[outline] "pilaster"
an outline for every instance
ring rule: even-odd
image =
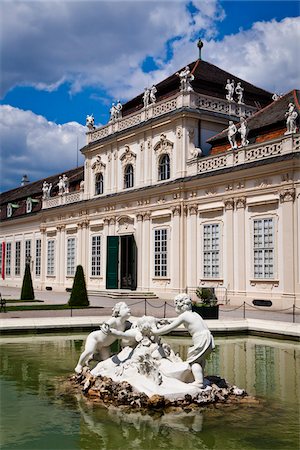
[[[187,286],[191,288],[197,286],[197,220],[198,204],[188,205],[187,228],[186,238],[187,244],[186,260],[187,282]]]

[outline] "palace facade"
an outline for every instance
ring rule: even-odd
[[[107,293],[121,290],[152,293],[162,298],[171,298],[179,292],[193,293],[198,286],[219,288],[226,292],[225,301],[238,306],[244,301],[253,304],[271,304],[274,309],[288,308],[295,304],[300,306],[300,178],[299,91],[293,91],[283,96],[275,96],[244,81],[203,60],[199,59],[123,105],[112,106],[110,122],[100,128],[95,128],[93,118],[88,116],[87,145],[81,150],[85,158],[84,166],[12,190],[1,194],[1,284],[7,286],[21,286],[26,260],[30,260],[34,288],[62,291],[71,287],[77,264],[83,265],[88,291]]]

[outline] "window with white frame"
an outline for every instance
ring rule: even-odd
[[[75,237],[69,237],[67,240],[67,276],[74,276],[75,272],[76,258],[76,241]]]
[[[38,278],[41,274],[41,239],[37,239],[36,241],[35,252],[35,274]]]
[[[158,229],[154,231],[154,275],[157,277],[167,277],[167,262],[168,256],[167,233],[168,229]]]
[[[21,268],[21,241],[17,241],[16,243],[15,241],[15,274],[16,276],[20,276]]]
[[[13,211],[11,203],[8,203],[7,208],[7,216],[8,218],[12,216],[12,213]]]
[[[220,225],[215,223],[210,224],[205,224],[203,227],[203,278],[218,278],[220,275]]]
[[[29,260],[30,262],[31,252],[31,240],[26,240],[25,243],[25,262],[26,264]]]
[[[32,200],[29,196],[29,198],[27,198],[26,203],[26,213],[31,213],[32,211]]]
[[[11,274],[11,253],[12,245],[9,241],[7,244],[6,242],[6,267],[5,272],[6,276],[10,276]]]
[[[130,188],[134,186],[134,170],[132,165],[131,164],[127,164],[124,171],[124,185],[125,189]]]
[[[99,173],[95,175],[95,195],[98,195],[103,194],[104,190],[104,181],[103,174],[101,173]]]
[[[47,243],[47,276],[54,276],[55,264],[55,241],[53,240],[48,240]]]
[[[160,181],[169,179],[170,177],[170,158],[168,154],[163,154],[160,159],[159,161],[158,172],[158,177]]]
[[[91,267],[91,275],[94,276],[100,276],[101,272],[101,236],[97,235],[93,235],[92,238]]]
[[[274,222],[273,218],[264,218],[262,219],[257,219],[253,221],[253,236],[254,258],[254,278],[274,278]]]

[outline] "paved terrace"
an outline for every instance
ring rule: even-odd
[[[77,310],[20,311],[0,313],[0,333],[5,334],[45,332],[66,331],[89,331],[98,327],[100,323],[110,318],[112,307],[118,300],[97,296],[90,296],[90,304],[94,308]],[[297,310],[294,324],[291,310],[278,312],[262,308],[246,308],[244,317],[243,307],[238,308],[228,305],[220,305],[220,311],[219,320],[208,320],[209,327],[214,334],[237,334],[250,333],[296,340],[300,340],[300,316]],[[126,301],[131,308],[133,321],[145,314],[160,317],[175,317],[172,301],[154,300],[147,301],[131,299]],[[42,291],[35,291],[36,298],[50,305],[67,303],[70,294],[64,292]],[[20,295],[20,289],[14,288],[1,287],[0,291],[4,299],[18,299]],[[176,334],[185,334],[185,329],[177,329]],[[12,305],[17,303],[8,303]]]

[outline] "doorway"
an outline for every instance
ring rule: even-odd
[[[106,277],[106,289],[125,289],[136,290],[137,284],[137,252],[136,243],[133,235],[126,235],[122,236],[107,236],[107,254]]]

